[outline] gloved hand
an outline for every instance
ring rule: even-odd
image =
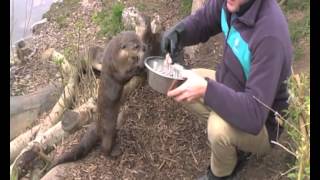
[[[178,56],[179,52],[180,51],[181,51],[183,47],[181,43],[181,40],[182,34],[185,30],[184,24],[180,22],[173,27],[166,31],[163,36],[161,42],[161,48],[164,53],[164,54],[169,53],[171,58],[172,58],[172,63],[176,63],[174,61],[177,56]]]

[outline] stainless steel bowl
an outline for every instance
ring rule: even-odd
[[[161,68],[165,66],[164,63],[164,57],[158,56],[150,56],[145,59],[144,63],[148,70],[147,72],[148,76],[148,83],[150,87],[160,93],[165,94],[170,90],[173,89],[181,84],[185,80],[180,76],[170,76],[165,74],[160,71],[158,71],[159,67]],[[180,73],[178,69],[173,69],[174,73]]]

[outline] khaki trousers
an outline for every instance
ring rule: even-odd
[[[221,177],[229,175],[232,173],[237,163],[237,149],[242,151],[249,152],[254,154],[261,155],[267,152],[271,148],[268,137],[268,135],[265,125],[259,134],[255,136],[239,130],[231,125],[217,114],[211,109],[203,103],[203,99],[196,102],[188,103],[183,104],[187,109],[197,115],[201,120],[207,120],[207,130],[208,138],[211,150],[211,170],[215,176]],[[215,79],[215,71],[207,69],[193,69],[196,73],[203,77],[209,77]]]

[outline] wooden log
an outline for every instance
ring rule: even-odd
[[[11,164],[14,160],[25,146],[35,137],[40,128],[40,125],[38,125],[36,126],[24,133],[20,135],[16,138],[10,142],[10,162]]]
[[[43,151],[49,147],[60,141],[60,140],[68,135],[69,134],[62,129],[61,121],[44,133],[39,137],[35,140],[28,143],[27,147],[24,148],[10,167],[10,176],[14,170],[18,175],[18,179],[26,174],[29,169],[33,169],[30,166],[31,162],[36,158],[38,153]]]
[[[59,59],[64,62],[65,66],[66,67],[62,67],[66,70],[69,70],[72,74],[67,85],[65,87],[63,92],[58,101],[54,106],[49,114],[43,121],[40,125],[40,127],[35,129],[31,129],[32,131],[28,131],[22,134],[15,139],[10,142],[10,162],[12,162],[26,145],[36,136],[40,135],[43,133],[59,121],[60,118],[63,113],[71,104],[75,94],[75,87],[77,86],[79,79],[78,71],[75,68],[69,64],[65,58],[63,58]],[[54,52],[55,56],[64,57],[57,54],[59,53],[55,53]]]
[[[67,110],[63,115],[61,119],[62,125],[63,130],[71,133],[78,129],[84,125],[89,123],[89,119],[90,121],[92,118],[93,113],[96,112],[97,106],[96,108],[96,103],[93,98],[90,98],[87,102],[74,110]]]
[[[27,130],[27,128],[31,126],[39,117],[42,113],[47,112],[51,109],[57,101],[61,92],[61,85],[50,84],[50,85],[40,89],[34,93],[22,96],[16,96],[10,97],[10,140],[11,140]]]
[[[62,120],[42,134],[37,136],[34,140],[28,143],[27,147],[21,150],[21,152],[11,166],[10,171],[10,175],[14,171],[18,172],[20,178],[24,174],[30,166],[30,162],[36,157],[39,152],[38,151],[42,152],[47,150],[54,145],[60,142],[63,138],[67,137],[70,133],[64,130],[62,123]],[[75,121],[77,122],[74,127],[78,127],[87,124],[92,117],[92,113],[96,111],[96,105],[94,99],[90,98],[89,100],[78,108],[72,111],[73,113],[77,113],[78,117]]]

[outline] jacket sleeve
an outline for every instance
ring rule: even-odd
[[[182,22],[185,26],[186,30],[184,32],[181,37],[181,39],[183,46],[187,46],[197,44],[200,42],[204,42],[208,40],[211,36],[215,35],[221,32],[220,19],[221,10],[222,6],[222,1],[220,0],[208,0],[204,6],[191,15],[182,20]]]
[[[275,98],[276,94],[281,82],[280,78],[282,69],[286,58],[284,48],[280,41],[277,38],[270,37],[262,39],[253,52],[250,74],[249,75],[244,92],[237,92],[223,84],[212,80],[208,80],[208,84],[204,99],[205,104],[212,108],[219,116],[234,126],[248,133],[256,135],[260,132],[264,125],[269,113],[269,110],[255,100],[252,96],[255,96],[268,106],[271,107]]]

